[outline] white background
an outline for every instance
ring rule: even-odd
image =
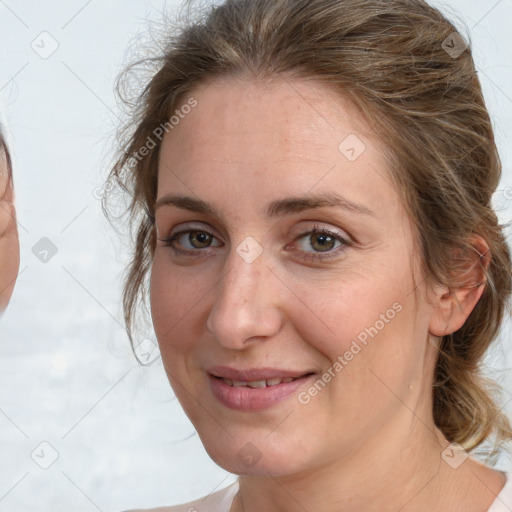
[[[0,512],[66,510],[78,512],[115,511],[183,502],[209,493],[232,482],[235,477],[215,465],[206,454],[193,427],[180,408],[167,381],[159,358],[148,367],[141,367],[133,357],[122,326],[120,302],[120,279],[125,257],[115,233],[104,218],[97,197],[107,172],[113,132],[117,122],[113,83],[123,64],[129,41],[137,31],[144,31],[147,18],[160,20],[162,11],[171,9],[173,3],[156,0],[71,0],[65,1],[0,0],[0,98],[8,121],[14,165],[21,250],[20,274],[12,301],[0,325]],[[461,0],[432,3],[447,6],[451,18],[455,12],[470,30],[474,56],[494,124],[505,173],[496,198],[502,222],[511,219],[512,193],[503,193],[512,183],[512,110],[512,0],[491,1]],[[502,403],[512,399],[512,367],[510,328],[507,324],[489,360],[488,371],[508,389]],[[45,264],[31,250],[44,236],[51,240],[58,252]],[[48,51],[54,43],[59,48],[45,60],[30,45],[43,47]],[[501,458],[498,467],[511,471],[510,459]],[[58,458],[47,470],[40,467],[49,464],[58,452]],[[511,402],[504,407],[511,414]]]

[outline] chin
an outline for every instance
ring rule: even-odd
[[[202,434],[198,429],[199,435],[207,453],[216,464],[231,473],[239,475],[283,476],[293,474],[304,470],[307,466],[306,462],[309,457],[304,449],[305,441],[292,443],[289,439],[285,441],[272,439],[265,434],[258,437],[250,434],[229,436],[228,434],[222,435],[215,433]]]

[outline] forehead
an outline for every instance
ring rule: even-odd
[[[253,80],[221,79],[198,87],[182,101],[182,106],[191,98],[198,102],[194,108],[181,115],[180,121],[164,138],[160,152],[159,173],[159,194],[168,192],[170,188],[203,196],[228,191],[248,200],[261,201],[271,195],[281,196],[282,189],[298,194],[335,188],[344,190],[355,202],[365,198],[373,203],[380,202],[395,191],[383,191],[383,185],[389,186],[384,156],[381,145],[354,105],[345,97],[328,86],[316,81],[278,79],[270,83]]]
[[[257,160],[275,156],[276,149],[282,154],[308,156],[307,151],[314,147],[336,150],[332,153],[336,159],[338,155],[337,146],[344,136],[357,132],[365,138],[373,136],[356,108],[350,101],[330,87],[317,81],[280,78],[264,80],[225,78],[197,87],[191,94],[199,104],[187,117],[187,122],[182,124],[182,135],[188,139],[193,135],[195,145],[186,145],[182,149],[192,151],[194,156],[201,157],[203,148],[215,144],[227,144],[222,149],[233,155],[242,150],[246,153],[253,153]],[[238,148],[232,142],[239,142]]]

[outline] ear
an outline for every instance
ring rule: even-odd
[[[454,254],[454,262],[457,262],[456,266],[460,287],[451,289],[443,285],[435,285],[434,290],[433,312],[430,320],[429,331],[432,335],[441,336],[453,333],[462,327],[482,295],[486,285],[486,278],[485,273],[490,263],[490,251],[488,245],[482,237],[475,235],[470,240],[473,249],[471,252],[463,251],[463,256],[458,250],[458,256]]]

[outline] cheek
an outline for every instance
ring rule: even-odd
[[[346,272],[339,275],[332,273],[328,277],[308,278],[296,278],[289,276],[288,282],[295,294],[294,306],[290,304],[285,306],[295,328],[300,330],[299,334],[303,339],[311,341],[319,351],[328,356],[332,360],[349,349],[353,341],[357,340],[362,344],[377,335],[382,335],[397,328],[405,301],[409,300],[408,294],[410,287],[404,275],[392,275],[389,271],[376,272],[369,269],[365,272]]]
[[[200,277],[194,267],[181,267],[170,263],[170,258],[167,253],[168,248],[156,248],[152,266],[150,282],[150,302],[151,314],[156,336],[165,362],[165,354],[171,351],[175,353],[186,350],[192,341],[200,338],[201,321],[198,316],[201,311],[201,304],[208,293],[214,293],[215,280],[203,272]]]
[[[331,279],[324,282],[309,280],[297,280],[291,285],[301,299],[295,301],[296,306],[288,309],[287,314],[297,332],[297,336],[325,357],[324,376],[331,390],[328,394],[338,403],[342,403],[354,413],[372,404],[378,409],[385,402],[394,398],[387,386],[401,396],[417,373],[423,357],[426,325],[419,317],[413,293],[411,293],[412,279],[407,273],[408,267],[402,267],[406,270],[392,272],[391,268],[384,272],[351,273],[337,279]]]
[[[195,352],[198,338],[200,340],[198,313],[202,298],[207,291],[199,282],[194,283],[184,268],[169,265],[166,249],[156,248],[150,278],[150,306],[152,320],[161,355],[164,368],[172,388],[182,407],[192,421],[197,421],[195,406],[195,400],[191,400],[190,393],[190,382],[191,374],[188,362]]]

